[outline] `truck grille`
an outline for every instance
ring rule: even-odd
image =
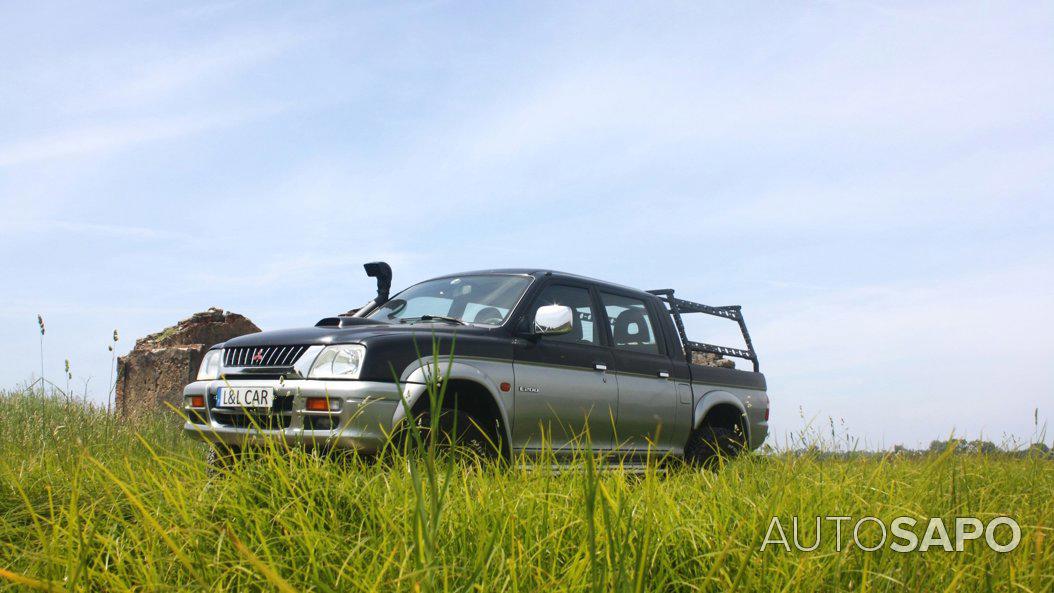
[[[258,367],[291,366],[302,356],[308,347],[300,345],[298,346],[273,346],[241,347],[225,348],[224,353],[224,366],[233,367]]]
[[[287,414],[274,414],[266,412],[249,411],[239,412],[232,412],[213,410],[213,417],[217,423],[223,426],[248,429],[257,428],[263,430],[281,430],[289,427],[291,422],[291,416]]]
[[[212,418],[221,426],[240,428],[257,428],[265,430],[281,430],[289,427],[291,422],[291,413],[294,399],[292,395],[276,396],[272,408],[268,410],[221,408],[216,408],[216,394],[210,394],[210,406]]]

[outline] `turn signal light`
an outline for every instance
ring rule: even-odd
[[[339,408],[339,400],[329,398],[317,397],[310,397],[306,399],[305,406],[307,411],[318,411],[325,412],[335,410]]]
[[[190,397],[190,407],[197,408],[205,408],[205,400],[204,396],[200,395],[194,395]]]

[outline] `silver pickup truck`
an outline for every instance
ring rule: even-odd
[[[739,306],[713,307],[675,298],[672,290],[642,291],[575,275],[546,270],[504,269],[453,274],[418,283],[390,297],[391,268],[381,261],[365,265],[367,274],[377,279],[377,298],[349,314],[323,319],[311,328],[253,333],[216,345],[205,354],[196,380],[184,389],[185,433],[235,451],[274,438],[290,444],[354,449],[367,454],[380,451],[409,420],[421,426],[437,426],[455,441],[505,457],[539,453],[545,447],[559,454],[582,445],[632,458],[670,454],[700,463],[760,446],[768,432],[769,398]],[[688,341],[681,318],[688,312],[723,317],[738,324],[747,347],[740,349]],[[747,359],[753,371],[693,364],[696,353]],[[435,395],[433,376],[444,385],[441,406],[431,400]]]

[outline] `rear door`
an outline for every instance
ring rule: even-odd
[[[610,449],[614,444],[614,429],[618,398],[618,383],[613,373],[614,357],[603,341],[603,332],[598,321],[598,314],[588,285],[562,282],[544,287],[526,311],[520,329],[522,335],[529,333],[537,308],[546,305],[559,304],[571,307],[574,313],[572,332],[564,335],[517,339],[514,347],[515,395],[513,429],[513,447],[531,450],[540,449],[544,438],[549,441],[554,450],[567,450],[574,440],[584,442],[586,430],[593,449]]]
[[[679,432],[676,425],[678,402],[677,384],[671,377],[674,369],[657,322],[657,313],[648,301],[635,296],[605,290],[600,291],[600,299],[604,309],[605,323],[613,349],[619,389],[618,417],[616,438],[621,448],[629,450],[668,449]]]

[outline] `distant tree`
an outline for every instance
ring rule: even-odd
[[[967,452],[971,453],[988,454],[992,454],[1000,452],[1001,450],[998,446],[991,442],[978,439],[979,440],[969,441],[967,448]]]
[[[1041,457],[1047,457],[1054,458],[1054,452],[1049,446],[1042,442],[1038,442],[1030,445],[1026,452],[1026,455],[1035,455]]]
[[[935,453],[942,453],[951,448],[955,454],[995,454],[1003,451],[998,446],[991,442],[979,439],[970,441],[962,439],[952,439],[945,441],[937,440],[931,441],[928,451]]]
[[[929,452],[942,453],[950,448],[956,453],[963,453],[967,452],[968,446],[966,442],[960,439],[952,439],[947,441],[939,440],[931,441]]]

